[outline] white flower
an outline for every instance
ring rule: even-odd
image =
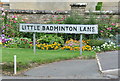
[[[97,48],[100,48],[98,45]]]
[[[17,18],[14,19],[17,20]]]
[[[5,12],[4,13],[3,11],[2,16],[5,16]]]
[[[109,39],[109,44],[111,42]]]
[[[107,42],[104,43],[107,44]]]

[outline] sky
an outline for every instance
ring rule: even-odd
[[[9,2],[9,0],[0,0],[2,2]]]

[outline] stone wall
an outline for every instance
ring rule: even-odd
[[[9,16],[16,15],[18,17],[22,17],[23,20],[24,18],[27,22],[28,23],[49,23],[50,21],[54,21],[58,19],[59,18],[63,18],[69,15],[67,14],[61,14],[63,15],[59,14],[61,15],[56,14],[58,15],[52,14],[11,14],[10,12]]]
[[[87,11],[85,11],[86,5],[88,4],[84,3],[81,3],[77,4],[71,4],[70,7],[71,5],[71,10],[65,10],[67,11],[63,10],[65,11],[58,10],[54,11],[56,10],[18,10],[12,9],[8,10],[9,14],[9,16],[16,15],[19,17],[23,17],[22,18],[27,20],[27,22],[32,23],[47,23],[51,21],[56,20],[59,18],[64,18],[73,14],[77,13],[78,15],[85,16],[87,18],[89,18],[89,15],[91,12]],[[92,13],[93,13],[97,15],[97,19],[98,18],[106,16],[112,16],[113,19],[118,19],[119,13],[116,13],[115,11],[115,13],[111,11],[92,11]]]

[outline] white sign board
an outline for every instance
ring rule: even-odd
[[[20,24],[20,31],[23,32],[35,32],[50,33],[68,33],[83,34],[98,34],[98,25],[78,25],[74,24],[76,25],[70,24]]]

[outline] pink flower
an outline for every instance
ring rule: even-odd
[[[100,32],[103,33],[101,32],[105,32],[101,30]]]
[[[63,21],[59,19],[57,20],[55,21]]]
[[[56,17],[54,15],[51,17]]]
[[[6,26],[2,26],[2,29],[6,28],[4,27]]]
[[[12,21],[14,20],[10,20],[8,21]]]
[[[17,23],[17,21],[14,21],[14,23]]]
[[[1,7],[0,10],[4,11],[4,8]]]
[[[113,28],[110,27],[108,28],[107,29],[107,30],[111,30]]]
[[[12,16],[12,18],[18,18],[16,16]]]
[[[112,25],[117,25],[113,23],[112,23]]]
[[[62,18],[63,20],[65,19],[63,18]]]

